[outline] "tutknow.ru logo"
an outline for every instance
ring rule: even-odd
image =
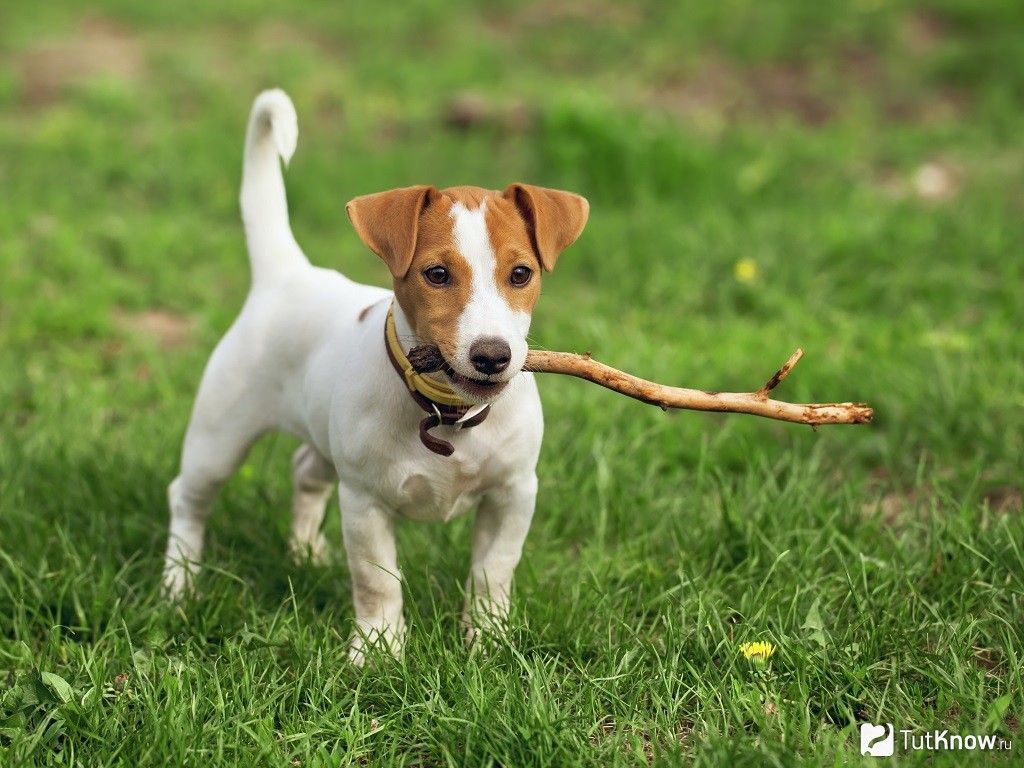
[[[863,723],[861,727],[860,735],[861,747],[861,754],[879,757],[887,757],[894,755],[894,729],[891,723],[876,726],[870,723]]]
[[[1012,749],[1012,741],[992,735],[958,734],[950,734],[948,730],[936,730],[917,733],[909,729],[901,729],[903,751],[1008,751]],[[860,730],[861,754],[878,757],[888,757],[894,754],[896,744],[895,731],[891,723],[876,725],[869,723],[862,723]]]

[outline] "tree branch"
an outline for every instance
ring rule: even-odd
[[[802,358],[803,351],[799,348],[782,367],[758,391],[747,393],[714,392],[662,385],[630,375],[592,359],[588,353],[584,354],[529,350],[524,368],[535,373],[556,373],[578,377],[649,404],[660,406],[664,411],[670,408],[706,411],[745,413],[789,422],[808,424],[815,428],[824,424],[850,424],[871,423],[874,411],[864,403],[799,404],[773,400],[768,396]],[[437,348],[424,345],[410,350],[409,359],[420,373],[439,371],[446,365]]]

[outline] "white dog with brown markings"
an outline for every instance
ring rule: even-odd
[[[401,583],[394,535],[395,519],[447,520],[477,508],[463,622],[469,642],[482,630],[500,631],[508,612],[510,583],[534,512],[543,417],[534,377],[523,370],[532,311],[540,292],[540,271],[551,271],[561,251],[576,240],[588,219],[588,203],[579,195],[517,183],[498,193],[474,187],[411,187],[358,197],[346,207],[361,240],[387,263],[395,291],[358,284],[334,271],[311,266],[291,233],[280,161],[293,155],[298,133],[294,106],[281,90],[262,92],[253,105],[245,147],[241,205],[252,269],[252,287],[238,318],[216,348],[204,372],[185,438],[180,473],[169,486],[171,521],[163,584],[173,597],[189,590],[200,559],[205,526],[218,488],[238,469],[257,437],[279,428],[304,441],[293,457],[294,485],[291,533],[293,550],[320,558],[326,550],[320,528],[331,489],[337,483],[356,618],[349,656],[363,664],[365,643],[378,643],[397,654],[404,638]],[[416,375],[406,355],[420,343],[438,347],[446,364],[443,373]]]

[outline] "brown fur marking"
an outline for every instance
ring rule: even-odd
[[[526,225],[513,203],[498,193],[488,201],[485,217],[491,247],[496,259],[494,279],[500,293],[514,311],[532,313],[540,294],[541,280],[541,266],[538,255],[534,251]],[[511,281],[512,270],[520,266],[532,269],[532,276],[527,284],[520,286],[513,285]]]
[[[410,270],[401,278],[394,281],[395,294],[416,335],[425,342],[436,345],[448,360],[454,355],[457,322],[470,298],[471,286],[471,267],[458,251],[453,234],[451,214],[452,200],[443,192],[432,197],[429,204],[420,215],[418,236]],[[424,275],[425,270],[439,266],[449,270],[449,284],[441,286],[431,285]]]

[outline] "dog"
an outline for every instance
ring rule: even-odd
[[[311,266],[291,232],[281,162],[288,163],[298,142],[295,106],[282,90],[261,92],[253,104],[246,137],[240,202],[252,272],[252,286],[239,316],[216,347],[204,371],[185,436],[179,474],[169,485],[170,526],[163,583],[170,596],[178,598],[192,588],[203,548],[204,529],[218,488],[240,467],[254,441],[270,430],[284,430],[304,441],[293,455],[292,551],[322,559],[327,547],[320,529],[331,490],[337,485],[355,615],[349,658],[362,665],[369,644],[399,654],[406,632],[394,532],[397,518],[447,521],[476,508],[471,560],[462,623],[468,643],[485,631],[501,632],[507,621],[510,585],[534,511],[538,484],[536,470],[543,432],[542,408],[533,374],[523,371],[532,312],[540,294],[541,272],[551,272],[560,253],[579,237],[590,213],[586,199],[572,193],[516,183],[501,192],[466,186],[443,189],[419,185],[358,197],[347,204],[346,211],[361,241],[384,261],[393,279],[393,290],[359,284],[335,271]],[[418,345],[436,346],[445,360],[442,372],[417,375],[407,356]]]

